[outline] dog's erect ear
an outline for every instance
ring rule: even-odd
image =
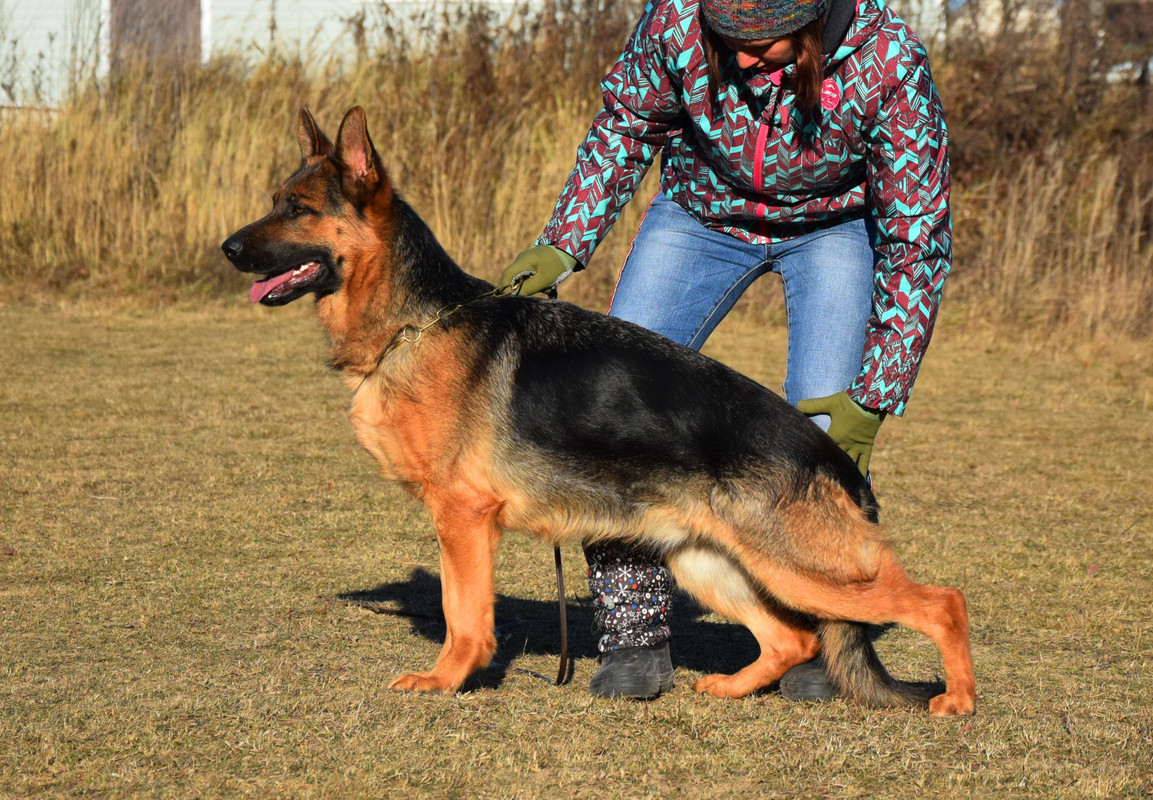
[[[340,171],[345,195],[355,199],[366,199],[384,182],[384,172],[382,163],[369,135],[364,110],[358,106],[350,110],[345,116],[341,124],[334,153],[334,159]]]
[[[315,122],[313,117],[306,107],[301,107],[298,124],[298,140],[304,161],[318,155],[326,155],[332,147],[331,143]]]

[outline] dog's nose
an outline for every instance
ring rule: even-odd
[[[234,261],[239,257],[243,249],[243,245],[239,237],[233,236],[227,239],[222,243],[221,247],[227,258]]]

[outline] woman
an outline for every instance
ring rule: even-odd
[[[755,279],[771,271],[782,277],[788,324],[786,398],[824,427],[866,474],[873,441],[884,415],[902,415],[926,347],[952,256],[946,128],[924,49],[908,26],[877,0],[650,0],[622,55],[602,84],[605,108],[595,118],[551,219],[535,247],[520,254],[501,276],[500,286],[522,279],[521,294],[548,290],[585,264],[631,197],[651,162],[661,154],[661,187],[642,222],[617,284],[609,312],[697,349]],[[657,554],[609,542],[586,548],[603,660],[590,688],[598,696],[654,697],[673,686],[667,624],[673,583]],[[829,697],[832,692],[817,661],[786,673],[781,692],[796,699]]]

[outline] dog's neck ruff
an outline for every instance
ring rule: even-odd
[[[385,344],[372,369],[365,377],[375,373],[388,355],[403,344],[415,344],[421,340],[425,331],[451,316],[462,308],[490,297],[501,297],[518,294],[521,285],[528,276],[519,276],[513,283],[487,291],[469,300],[445,306],[436,311],[431,319],[420,325],[408,324],[401,327]]]

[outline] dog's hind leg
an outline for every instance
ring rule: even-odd
[[[929,699],[929,711],[937,716],[974,713],[976,700],[974,675],[970,648],[968,617],[964,596],[956,589],[918,584],[910,580],[887,548],[879,545],[872,553],[872,574],[863,580],[849,582],[832,580],[826,575],[811,576],[775,564],[751,554],[748,559],[749,568],[787,605],[825,620],[877,624],[895,622],[911,628],[929,637],[941,651],[947,691]],[[851,680],[842,689],[870,705],[887,704],[878,693],[874,698],[868,695],[872,688],[854,687]],[[840,657],[830,649],[826,640],[825,654],[831,675],[837,683],[847,682],[837,675],[849,675],[837,665]],[[900,691],[901,684],[891,682]]]
[[[668,564],[678,583],[704,606],[746,626],[757,640],[761,653],[754,662],[732,675],[716,674],[708,675],[692,684],[695,691],[723,698],[739,698],[772,684],[789,669],[816,656],[821,644],[813,630],[794,615],[757,591],[744,573],[726,556],[709,547],[687,547],[670,554]]]
[[[494,556],[500,533],[496,520],[498,507],[467,491],[441,493],[423,498],[432,512],[440,551],[442,602],[447,630],[444,646],[432,670],[400,676],[388,688],[409,691],[440,691],[448,693],[457,690],[473,671],[489,664],[496,650],[494,630]]]
[[[839,609],[849,617],[861,617],[863,612],[873,617],[865,622],[893,621],[916,630],[931,639],[940,649],[945,674],[946,691],[930,700],[930,712],[937,717],[974,713],[976,704],[975,679],[972,661],[967,606],[964,594],[953,588],[917,584],[909,578],[887,549],[881,555],[877,577],[866,591],[861,603],[854,597]]]

